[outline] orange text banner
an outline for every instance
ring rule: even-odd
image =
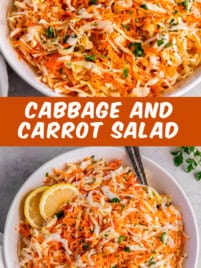
[[[17,98],[11,97],[9,98],[0,98],[0,121],[1,125],[0,138],[0,146],[7,146],[83,146],[87,145],[110,146],[141,145],[148,146],[163,145],[167,146],[176,145],[201,145],[200,123],[201,107],[201,98],[78,98]]]

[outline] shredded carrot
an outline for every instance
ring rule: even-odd
[[[54,169],[45,180],[44,184],[49,186],[60,183],[69,183],[75,186],[79,191],[79,195],[73,200],[61,208],[62,213],[59,218],[57,214],[48,222],[44,222],[44,226],[40,229],[36,229],[29,226],[23,219],[19,226],[19,232],[23,241],[20,253],[20,267],[45,268],[63,267],[72,268],[83,267],[90,268],[94,267],[103,268],[143,268],[145,267],[182,268],[184,259],[184,229],[182,221],[182,216],[178,209],[172,204],[170,197],[165,194],[158,194],[155,190],[150,187],[138,184],[136,177],[130,167],[124,166],[120,160],[115,160],[109,163],[102,160],[95,160],[94,157],[88,157],[77,163],[67,163],[63,169]]]
[[[201,4],[199,0],[178,1],[164,0],[135,0],[59,0],[35,0],[31,1],[17,0],[13,5],[8,15],[8,22],[10,30],[10,38],[12,44],[21,57],[31,65],[37,73],[38,79],[46,84],[55,91],[67,96],[160,96],[174,90],[178,82],[188,77],[201,63]]]

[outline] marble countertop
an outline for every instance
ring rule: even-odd
[[[19,189],[23,183],[29,176],[32,173],[44,163],[54,157],[62,153],[73,149],[75,147],[0,147],[0,168],[1,172],[0,179],[1,183],[0,192],[0,231],[3,231],[3,229],[6,218],[7,213],[12,200]],[[173,175],[184,190],[189,198],[194,210],[196,216],[198,221],[200,232],[201,234],[201,200],[200,196],[201,190],[201,182],[197,182],[194,178],[192,174],[187,174],[180,168],[175,167],[172,161],[172,157],[169,153],[174,149],[170,147],[141,147],[141,153],[146,156],[150,158],[156,162],[162,167],[169,171]],[[201,267],[201,256],[200,259],[198,267]]]
[[[8,66],[9,84],[9,96],[27,96],[25,97],[32,96],[43,96],[43,95],[24,81],[9,67]],[[186,97],[190,96],[195,97],[201,97],[201,84],[200,84],[194,88],[184,95]]]

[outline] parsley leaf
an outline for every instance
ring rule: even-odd
[[[193,146],[182,146],[182,150],[189,155],[190,154],[195,150],[195,147]]]
[[[90,61],[92,62],[96,60],[96,55],[85,55],[85,60]]]
[[[167,233],[165,232],[163,232],[160,237],[160,241],[164,244],[166,244],[167,238]]]
[[[173,158],[175,166],[181,166],[179,165],[183,164],[184,158],[183,159],[183,154],[179,152],[174,158],[174,160]]]
[[[140,4],[140,7],[146,10],[148,10],[148,8],[146,4],[142,4],[141,6]]]
[[[123,69],[123,77],[126,78],[128,77],[128,72],[129,74],[128,70],[127,66],[126,68],[125,66]]]
[[[186,161],[187,165],[188,164],[186,168],[186,172],[188,173],[195,169],[196,168],[198,164],[194,159],[190,158],[186,159]]]
[[[130,247],[126,246],[125,248],[124,246],[124,251],[127,252],[131,252],[131,251]]]
[[[89,250],[90,248],[90,247],[89,243],[85,243],[83,246],[83,249],[85,252]]]
[[[164,44],[164,40],[162,39],[158,40],[157,41],[157,45],[160,46],[163,44]]]
[[[172,42],[168,42],[165,46],[165,48],[167,48],[171,46],[172,46]]]
[[[120,201],[121,200],[116,197],[113,198],[109,200],[111,201],[109,202],[114,203],[119,203]]]
[[[125,240],[125,236],[119,236],[118,242],[119,244]]]
[[[90,0],[89,3],[89,5],[97,5],[98,4],[98,0]]]
[[[169,26],[172,27],[178,25],[178,23],[172,18],[169,23]]]
[[[199,173],[198,171],[195,175],[196,180],[199,181],[201,180],[201,170]]]
[[[46,31],[45,33],[47,38],[54,38],[55,36],[54,30],[53,27],[49,26]]]
[[[144,50],[142,47],[142,44],[138,42],[131,42],[128,47],[128,48],[132,50],[134,55],[137,57],[143,57],[145,55]]]
[[[64,211],[58,211],[55,215],[57,218],[58,219],[62,218],[63,216],[64,218],[65,213],[64,215]]]
[[[179,166],[183,164],[185,172],[188,173],[192,172],[193,171],[199,167],[200,169],[201,165],[201,151],[199,151],[199,149],[194,146],[180,146],[182,147],[177,147],[179,148],[175,151],[170,153],[173,155],[173,159],[175,166]],[[201,171],[197,171],[194,175],[195,179],[200,182],[201,178]]]
[[[67,36],[64,36],[63,41],[64,44],[66,44],[70,36],[69,35],[65,35]]]
[[[178,3],[179,5],[184,7],[185,10],[188,10],[189,0],[185,0],[183,1]]]
[[[122,24],[122,27],[126,29],[128,31],[130,31],[131,26],[128,24]]]
[[[154,260],[154,257],[153,256],[149,259],[149,263],[147,264],[152,265],[156,263]]]

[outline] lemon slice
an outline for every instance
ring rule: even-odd
[[[40,200],[43,193],[43,192],[49,188],[48,186],[43,186],[34,190],[26,197],[24,207],[24,214],[26,219],[31,226],[35,228],[41,228],[43,224],[44,221],[40,213],[39,206]]]
[[[55,214],[55,213],[59,211],[63,205],[69,201],[71,201],[78,193],[78,192],[77,188],[70,184],[66,184],[62,183],[64,184],[57,184],[50,187],[44,192],[40,200],[39,209],[40,209],[40,213],[44,220],[47,221],[51,219]]]

